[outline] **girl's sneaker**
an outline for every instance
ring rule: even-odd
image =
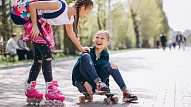
[[[31,81],[30,84],[27,82],[25,82],[25,94],[27,98],[27,103],[30,104],[36,105],[37,104],[38,105],[41,101],[42,99],[43,101],[43,94],[41,92],[37,91],[35,87],[36,85],[36,81]]]
[[[130,102],[138,100],[138,97],[131,94],[130,93],[128,90],[125,90],[123,93],[123,97],[122,101],[125,102]]]
[[[109,87],[103,82],[101,82],[97,85],[97,89],[94,91],[98,94],[105,93],[109,93],[110,91]]]
[[[65,99],[64,95],[62,94],[60,90],[58,90],[58,86],[57,81],[50,81],[52,82],[47,82],[46,85],[46,92],[45,96],[46,100],[41,101],[40,104],[42,106],[54,106],[58,107],[57,106],[61,107],[65,107],[65,103],[63,102]]]

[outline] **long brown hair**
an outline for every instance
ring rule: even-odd
[[[91,0],[74,0],[74,5],[76,8],[76,15],[74,16],[75,22],[74,20],[75,30],[76,35],[78,38],[77,33],[78,35],[78,29],[79,15],[79,11],[81,6],[85,6],[85,9],[89,8],[91,5],[93,8],[93,1]]]

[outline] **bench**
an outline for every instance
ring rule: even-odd
[[[6,46],[7,42],[0,42],[0,56],[2,56],[1,60],[2,58],[2,61],[10,61],[14,60],[14,56],[16,56],[7,52],[6,51]]]
[[[65,51],[63,50],[52,50],[52,55],[54,59],[58,53],[65,54]]]
[[[54,50],[53,49],[52,54],[63,53],[66,51],[62,50]]]

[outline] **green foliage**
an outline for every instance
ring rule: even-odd
[[[162,31],[169,35],[169,28],[168,21],[162,7],[162,0],[123,0],[123,2],[116,0],[111,0],[111,9],[112,29],[112,42],[114,43],[114,47],[136,47],[137,36],[136,38],[137,32],[141,36],[140,40],[142,44],[144,40],[145,41],[149,41],[147,42],[153,46],[155,38],[157,38]],[[86,17],[79,20],[80,33],[79,35],[82,46],[90,46],[94,45],[92,41],[95,34],[98,30],[104,29],[109,31],[109,13],[108,0],[94,0],[94,7],[91,13],[86,16]],[[10,19],[9,13],[10,13],[11,0],[2,0],[0,6],[0,26],[1,24],[0,31],[0,36],[2,36],[8,40],[8,39],[14,31],[18,34],[23,30],[21,26],[14,25]],[[71,42],[70,39],[66,39],[67,35],[63,26],[53,27],[55,37],[56,49],[64,49],[64,43],[68,44],[68,42]],[[65,0],[69,4],[74,0]],[[133,20],[132,15],[135,15],[134,19]],[[136,28],[139,31],[135,31]]]
[[[163,12],[162,1],[163,0],[133,0],[132,4],[131,2],[131,7],[136,11],[137,17],[138,18],[140,18],[140,23],[139,27],[141,36],[142,40],[141,38],[142,44],[144,40],[149,41],[151,41],[148,44],[154,45],[154,42],[155,38],[159,37],[160,33],[163,31],[168,34],[169,30],[169,27],[167,19],[165,13]],[[138,8],[137,9],[137,4],[140,4]],[[137,10],[134,9],[136,8]]]

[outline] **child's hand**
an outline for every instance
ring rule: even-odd
[[[92,90],[92,86],[86,81],[84,84],[85,87],[88,93],[88,94],[92,95],[93,94]]]
[[[110,65],[112,69],[118,69],[118,68],[114,63],[110,62]]]
[[[31,31],[30,34],[32,39],[35,40],[38,36],[40,33],[40,32],[37,26],[33,26]]]

